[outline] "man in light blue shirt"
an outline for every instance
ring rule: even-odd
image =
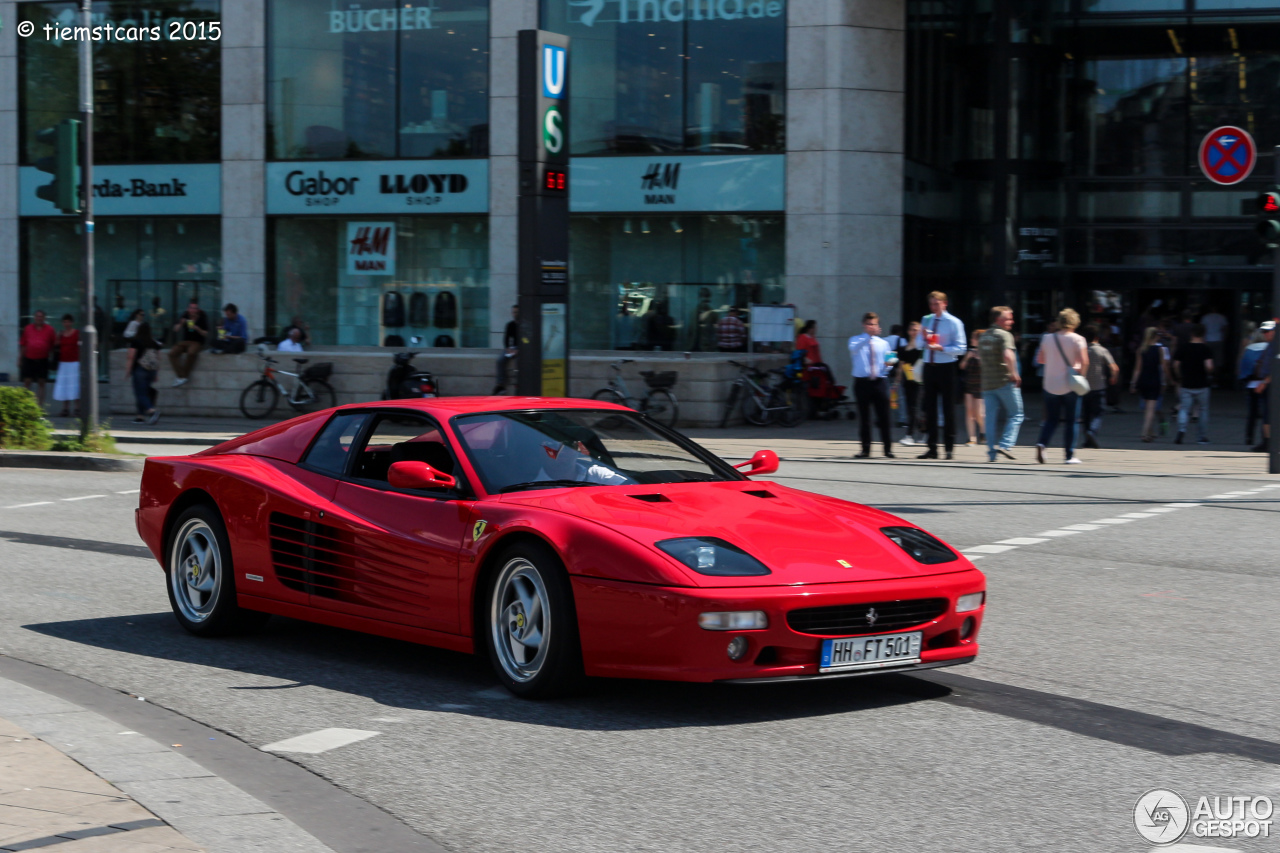
[[[848,343],[854,380],[854,394],[859,416],[862,451],[853,458],[869,458],[872,438],[870,412],[874,409],[886,457],[894,458],[889,422],[889,387],[888,376],[892,367],[887,361],[889,344],[880,334],[878,315],[872,311],[863,316],[863,334],[851,337]]]
[[[963,323],[959,319],[947,312],[948,301],[945,292],[935,291],[929,294],[930,313],[923,318],[917,344],[925,351],[920,363],[923,367],[923,394],[922,407],[928,427],[928,450],[918,457],[922,459],[938,459],[938,402],[942,400],[944,442],[946,459],[952,459],[955,433],[954,414],[958,367],[958,360],[966,353],[968,346]]]

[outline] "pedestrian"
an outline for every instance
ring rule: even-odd
[[[131,314],[122,334],[125,344],[133,338],[139,325],[146,317],[146,313],[143,309],[139,308]]]
[[[224,315],[219,321],[215,346],[209,351],[214,354],[226,353],[231,354],[243,353],[246,348],[248,336],[247,320],[238,311],[238,307],[233,303],[227,303],[223,308]]]
[[[905,418],[906,408],[902,385],[902,372],[898,364],[890,374],[890,395],[891,421],[895,420],[893,412],[897,412],[895,427],[906,427],[906,422]],[[891,352],[897,354],[907,346],[907,340],[904,334],[904,326],[900,324],[894,324],[885,338]]]
[[[200,307],[197,301],[192,300],[188,305],[185,315],[174,324],[173,331],[178,339],[169,352],[169,358],[176,377],[173,382],[173,387],[178,387],[187,383],[209,334],[209,323],[207,315]]]
[[[1178,349],[1172,363],[1173,373],[1179,387],[1178,429],[1174,444],[1182,444],[1193,409],[1198,406],[1197,430],[1198,434],[1197,444],[1210,444],[1207,434],[1210,404],[1210,386],[1215,368],[1212,350],[1205,341],[1206,328],[1203,323],[1195,323],[1188,343]]]
[[[53,395],[54,400],[63,402],[60,417],[71,417],[70,402],[75,401],[75,416],[79,417],[80,381],[80,335],[74,324],[74,316],[68,312],[62,316],[62,330],[58,333],[57,342],[58,362]]]
[[[870,458],[872,438],[871,415],[873,411],[887,458],[894,458],[889,419],[889,390],[888,375],[892,366],[888,363],[889,343],[880,337],[879,316],[874,312],[867,312],[862,319],[863,333],[850,338],[848,344],[854,380],[854,392],[860,424],[861,452],[853,458]]]
[[[804,322],[795,340],[794,349],[803,351],[804,364],[806,368],[815,366],[824,363],[821,356],[820,347],[816,337],[816,320],[811,319]]]
[[[1013,461],[1012,449],[1016,444],[1020,428],[1024,418],[1024,407],[1020,390],[1021,380],[1015,341],[1011,331],[1014,324],[1014,312],[1010,306],[995,306],[990,313],[991,327],[978,338],[978,346],[981,357],[981,385],[985,410],[986,437],[989,462],[995,462],[997,453]],[[1005,428],[996,441],[1001,413],[1005,418]]]
[[[1254,442],[1254,431],[1256,423],[1265,417],[1262,411],[1263,396],[1254,392],[1261,381],[1257,372],[1258,363],[1275,335],[1276,325],[1275,321],[1269,320],[1261,323],[1244,349],[1239,360],[1238,377],[1243,383],[1247,399],[1246,444],[1252,446]]]
[[[726,316],[720,319],[716,325],[716,331],[717,347],[720,352],[746,352],[747,332],[746,324],[740,318],[740,309],[736,306],[731,306]]]
[[[1045,463],[1044,452],[1061,420],[1064,425],[1065,464],[1079,464],[1079,459],[1073,455],[1079,397],[1072,387],[1072,375],[1085,373],[1090,363],[1084,338],[1074,332],[1081,322],[1078,313],[1069,307],[1059,312],[1057,320],[1059,330],[1048,337],[1048,342],[1042,345],[1039,358],[1044,366],[1044,390],[1046,418],[1042,425],[1036,448],[1037,463]]]
[[[929,294],[930,313],[921,320],[921,331],[917,336],[917,345],[924,349],[923,404],[928,433],[928,450],[917,458],[937,460],[939,439],[938,406],[941,401],[943,440],[947,460],[952,459],[955,436],[954,412],[957,381],[957,361],[968,350],[963,322],[947,311],[948,301],[946,293],[935,291]]]
[[[672,349],[676,334],[676,324],[674,318],[669,313],[666,301],[659,301],[654,303],[646,318],[647,341],[651,349],[655,351],[668,351]]]
[[[1148,443],[1154,441],[1153,427],[1162,390],[1165,386],[1168,368],[1162,348],[1158,342],[1159,331],[1157,327],[1152,326],[1147,328],[1138,351],[1131,380],[1130,391],[1139,395],[1143,405],[1144,417],[1141,435],[1141,441]]]
[[[1100,343],[1100,329],[1092,324],[1085,327],[1080,331],[1088,346],[1088,369],[1085,374],[1089,382],[1090,391],[1083,397],[1081,422],[1085,431],[1083,446],[1094,449],[1099,448],[1098,437],[1101,426],[1108,388],[1117,385],[1120,369],[1109,350]]]
[[[905,403],[905,422],[906,434],[900,443],[909,446],[916,445],[915,434],[922,431],[920,425],[919,403],[921,392],[921,359],[924,351],[916,344],[920,331],[919,321],[911,321],[907,325],[903,340],[899,342],[897,371],[902,392],[901,398]]]
[[[1110,355],[1113,363],[1117,366],[1117,375],[1121,368],[1123,349],[1121,345],[1122,340],[1118,327],[1106,324],[1101,327],[1098,342]],[[1122,385],[1117,381],[1108,385],[1105,391],[1105,404],[1114,413],[1119,414],[1123,413],[1120,404]]]
[[[288,334],[277,346],[277,352],[291,352],[300,353],[305,351],[302,343],[303,335],[303,330],[299,327],[293,326],[288,329]]]
[[[503,349],[497,358],[495,384],[492,395],[499,395],[504,392],[508,381],[509,366],[517,356],[520,336],[519,323],[519,305],[514,303],[511,307],[511,318],[505,326],[503,337]]]
[[[970,345],[960,364],[964,382],[964,399],[966,432],[967,438],[966,446],[976,446],[985,440],[985,418],[982,391],[982,366],[978,343],[980,336],[987,330],[979,329],[974,331],[970,339]]]
[[[36,396],[42,408],[45,401],[45,390],[50,367],[49,360],[56,342],[56,334],[52,326],[46,322],[46,313],[41,310],[36,310],[33,315],[32,322],[23,329],[19,339],[20,362],[20,377],[26,390],[30,390],[33,382],[37,384]]]
[[[1255,376],[1259,381],[1253,392],[1260,397],[1260,406],[1262,410],[1262,441],[1251,449],[1254,452],[1268,452],[1271,434],[1270,413],[1268,402],[1269,389],[1272,377],[1272,368],[1277,356],[1277,347],[1280,342],[1280,335],[1275,332],[1276,322],[1272,320],[1263,323],[1260,328],[1266,329],[1269,323],[1271,334],[1265,349],[1255,365]]]
[[[635,319],[631,314],[628,306],[625,302],[619,305],[619,313],[613,317],[612,328],[613,350],[629,350],[634,348],[635,326]]]
[[[290,338],[293,329],[297,329],[301,332],[298,341],[305,348],[309,343],[309,324],[304,321],[301,315],[294,315],[289,325],[285,327],[281,333],[283,338]]]
[[[1201,317],[1200,322],[1205,328],[1205,342],[1211,350],[1215,366],[1215,374],[1225,371],[1227,367],[1226,358],[1226,334],[1229,323],[1226,317],[1217,311],[1216,307],[1210,306],[1205,314]],[[1217,381],[1211,376],[1211,386],[1217,386]]]
[[[151,392],[159,369],[159,343],[155,340],[149,322],[142,322],[131,340],[126,359],[126,378],[131,382],[134,392],[137,415],[132,422],[156,424],[160,415]]]
[[[1177,352],[1181,347],[1190,342],[1195,324],[1195,311],[1189,308],[1182,311],[1179,322],[1172,325],[1170,330],[1173,337],[1172,352]]]

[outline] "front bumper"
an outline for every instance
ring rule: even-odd
[[[652,586],[576,576],[572,578],[585,666],[587,675],[705,682],[803,680],[908,671],[969,662],[979,653],[978,639],[985,608],[959,615],[953,611],[956,597],[986,589],[984,574],[974,569],[963,572],[900,580],[772,587],[697,589]],[[797,632],[788,626],[786,614],[794,609],[936,597],[949,599],[950,605],[944,614],[929,622],[888,632],[868,630],[867,635],[923,631],[921,663],[879,669],[818,673],[822,642],[831,637]],[[698,615],[704,611],[764,610],[769,616],[769,628],[745,631],[708,631],[697,626]],[[749,650],[738,662],[727,658],[727,645],[736,635],[747,638]],[[971,616],[974,620],[973,630],[964,638],[960,637],[962,622]]]

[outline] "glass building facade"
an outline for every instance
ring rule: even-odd
[[[1263,249],[1253,232],[1254,201],[1275,172],[1272,148],[1280,140],[1280,4],[1243,0],[1059,0],[1053,3],[1012,0],[908,2],[904,303],[919,306],[930,289],[947,290],[973,323],[986,324],[985,306],[1004,303],[1015,307],[1032,342],[1061,307],[1074,307],[1132,341],[1150,319],[1218,309],[1235,328],[1270,316],[1271,252]],[[1211,129],[1235,125],[1253,135],[1260,156],[1251,177],[1230,187],[1207,179],[1198,162],[1201,143]]]

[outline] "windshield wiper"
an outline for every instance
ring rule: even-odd
[[[556,480],[551,480],[537,481],[507,485],[501,488],[498,492],[503,493],[514,491],[538,488],[574,487],[583,486],[597,486],[602,484],[577,480],[560,479]]]

